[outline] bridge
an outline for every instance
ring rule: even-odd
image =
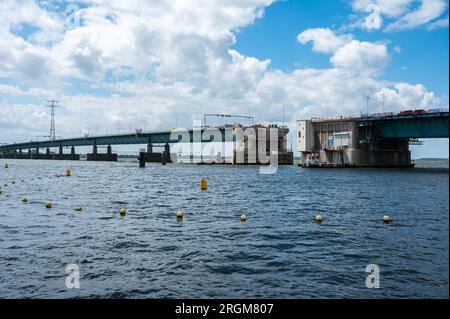
[[[364,115],[352,117],[320,118],[314,118],[307,120],[297,121],[298,139],[298,149],[300,153],[301,165],[308,164],[310,159],[318,162],[319,166],[383,167],[412,167],[409,147],[410,139],[425,138],[449,138],[449,109],[436,109],[434,110],[410,110],[397,113],[388,113]],[[171,162],[170,144],[177,143],[194,143],[199,141],[203,143],[216,142],[231,142],[236,140],[233,132],[233,124],[216,127],[199,127],[188,130],[182,129],[174,129],[150,132],[144,132],[137,129],[135,133],[99,136],[86,136],[77,138],[57,139],[0,145],[0,158],[37,159],[77,160],[81,157],[75,153],[75,146],[92,146],[92,153],[87,154],[87,160],[96,161],[117,161],[117,154],[112,154],[112,145],[141,144],[147,144],[145,159],[150,162]],[[286,135],[290,131],[286,128],[278,128],[278,152],[280,163],[287,164],[293,162],[292,152],[286,149]],[[152,148],[156,145],[164,146],[163,153],[154,153]],[[249,154],[248,139],[240,151],[245,153],[244,157]],[[107,146],[107,153],[97,153],[97,146]],[[58,148],[59,152],[55,154],[50,153],[50,148]],[[71,148],[70,154],[64,154],[63,148]],[[260,125],[252,125],[251,128],[264,127]],[[40,149],[45,149],[45,153],[40,153]],[[266,129],[277,126],[269,125]]]
[[[179,142],[183,143],[190,142],[179,139],[172,141],[171,136],[188,133],[192,141],[193,135],[196,133],[201,134],[202,138],[202,142],[214,142],[214,137],[213,132],[220,131],[222,137],[220,141],[225,142],[226,140],[226,130],[231,132],[231,128],[227,129],[223,127],[217,128],[207,128],[186,130],[180,129],[175,129],[151,132],[142,132],[138,131],[135,133],[98,136],[91,136],[87,135],[83,137],[64,139],[47,140],[39,141],[34,141],[4,145],[0,145],[0,152],[9,152],[19,150],[42,148],[69,147],[75,146],[112,145],[148,144],[146,143],[159,144],[163,144]],[[207,134],[211,131],[211,135]]]
[[[117,155],[112,153],[111,145],[130,145],[147,144],[147,151],[149,161],[161,162],[163,153],[153,153],[153,146],[158,145],[164,145],[165,159],[170,162],[170,143],[190,143],[201,140],[202,143],[217,142],[226,142],[233,141],[232,126],[224,126],[220,127],[208,127],[186,130],[188,129],[172,129],[150,132],[145,132],[138,130],[134,133],[97,136],[91,136],[87,135],[83,137],[37,141],[0,145],[0,158],[41,159],[79,160],[79,155],[75,154],[75,146],[93,146],[93,152],[87,155],[87,159],[95,161],[117,161]],[[107,154],[101,154],[97,152],[97,146],[107,146]],[[59,154],[50,154],[50,148],[59,148]],[[63,154],[63,148],[71,147],[71,154]],[[43,154],[39,153],[41,148],[47,151]],[[22,153],[25,149],[28,153]]]
[[[387,113],[369,114],[351,117],[319,118],[313,118],[309,120],[302,120],[297,122],[298,136],[298,145],[300,153],[300,165],[304,166],[325,167],[412,167],[411,156],[409,149],[409,145],[412,139],[425,138],[449,138],[449,109],[434,109],[432,110],[409,110],[396,113]]]

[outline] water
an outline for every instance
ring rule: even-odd
[[[256,167],[173,165],[150,165],[140,170],[136,162],[106,163],[0,160],[0,181],[3,192],[0,197],[0,298],[70,298],[75,297],[132,298],[412,298],[448,298],[449,278],[448,169],[383,170],[359,169],[304,169],[294,166],[280,168],[276,175],[260,175]],[[65,266],[76,263],[80,268],[80,289],[67,289]],[[380,268],[380,289],[366,289],[367,264],[377,264]],[[209,181],[208,191],[200,192],[199,181],[204,175]],[[238,217],[249,208],[249,220],[243,224]],[[390,224],[384,225],[381,217],[388,213],[394,221]],[[179,223],[174,214],[181,209],[186,217]],[[321,214],[325,220],[319,225],[313,221],[316,214]],[[122,206],[128,209],[127,217],[121,218],[118,212]],[[43,204],[49,200],[54,204],[53,209],[46,209]],[[67,166],[72,169],[72,177],[64,177]],[[84,207],[82,214],[72,209],[77,205]],[[23,196],[28,198],[28,204],[20,203]],[[5,162],[9,163],[9,169],[3,168]]]

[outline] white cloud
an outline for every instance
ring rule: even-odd
[[[403,108],[412,109],[418,109],[429,108],[439,103],[439,101],[432,92],[428,92],[426,88],[422,84],[418,84],[414,85],[406,83],[395,83],[393,89],[384,90],[389,93],[387,93],[387,102],[394,102],[399,105]]]
[[[331,57],[331,61],[335,67],[341,68],[359,73],[374,75],[378,74],[390,61],[390,57],[385,44],[381,44],[366,42],[362,42],[354,40],[342,47]]]
[[[87,4],[80,12],[83,24],[72,30],[61,30],[65,20],[28,0],[20,9],[13,1],[0,1],[0,10],[8,9],[9,18],[0,23],[0,77],[20,82],[31,89],[5,84],[0,85],[0,109],[9,111],[0,120],[0,129],[3,139],[33,139],[29,132],[47,133],[49,120],[44,99],[57,95],[63,107],[57,111],[57,135],[72,136],[87,132],[96,133],[97,128],[103,133],[139,127],[156,130],[162,121],[162,127],[174,127],[176,117],[179,125],[187,126],[207,112],[247,114],[250,105],[259,122],[281,122],[281,103],[285,103],[287,123],[293,124],[295,120],[312,116],[359,113],[367,95],[376,95],[380,88],[385,88],[389,109],[409,108],[414,105],[437,105],[438,99],[423,86],[403,83],[387,83],[376,79],[390,59],[385,44],[359,41],[348,35],[336,35],[329,29],[310,29],[299,34],[298,41],[302,43],[313,41],[313,50],[330,54],[330,67],[322,69],[298,69],[290,73],[270,69],[270,61],[246,56],[230,47],[237,41],[233,33],[262,16],[264,8],[274,1],[266,0],[194,1],[142,1],[83,1]],[[33,24],[41,35],[39,42],[34,35],[24,38],[14,31],[14,25]],[[82,90],[68,80],[81,81],[86,88]],[[42,105],[36,102],[16,102],[26,98],[42,101]],[[25,14],[27,4],[34,14]],[[71,89],[79,89],[77,93],[69,93]],[[120,81],[114,81],[121,77],[127,77]]]
[[[313,41],[313,50],[317,52],[328,53],[332,54],[330,61],[336,68],[340,68],[360,74],[368,74],[377,75],[390,61],[390,57],[387,49],[386,44],[380,43],[362,42],[357,40],[353,40],[351,35],[346,34],[342,35],[337,35],[331,30],[327,28],[319,28],[315,29],[308,29],[302,32],[298,36],[298,41],[304,44],[310,41]]]
[[[387,111],[396,111],[414,108],[432,108],[440,104],[440,100],[431,92],[427,91],[422,84],[413,85],[406,83],[392,83],[379,81],[369,76],[357,76],[343,69],[333,68],[331,69],[307,69],[297,70],[290,74],[286,74],[280,71],[268,72],[255,91],[250,94],[249,98],[253,105],[272,106],[266,108],[267,118],[280,119],[280,108],[276,106],[283,102],[289,107],[288,112],[291,121],[298,119],[306,119],[313,116],[356,115],[366,111],[366,96],[372,96],[370,111],[374,113],[383,111],[383,103],[382,92],[385,91],[385,106]]]
[[[355,11],[366,12],[371,12],[375,11],[381,14],[391,18],[398,17],[405,13],[410,5],[415,0],[353,0],[352,6]]]
[[[442,15],[445,11],[447,7],[446,1],[441,0],[423,0],[420,6],[417,10],[407,13],[398,20],[390,24],[386,29],[388,31],[396,31],[400,30],[411,29],[417,26],[423,25],[437,18]]]
[[[297,39],[300,43],[305,44],[311,41],[313,42],[313,50],[317,52],[327,53],[331,53],[336,51],[336,50],[352,40],[352,37],[349,35],[336,35],[333,31],[328,28],[316,28],[314,29],[308,29],[300,33],[297,37]]]
[[[186,1],[153,1],[135,0],[126,5],[121,1],[92,1],[88,6],[78,10],[83,26],[70,30],[63,30],[64,17],[49,13],[36,5],[34,1],[27,0],[22,6],[12,1],[0,2],[0,11],[10,13],[6,20],[0,23],[0,36],[9,40],[0,43],[0,55],[11,66],[7,69],[0,65],[0,76],[14,76],[23,80],[33,80],[38,72],[15,74],[24,71],[17,68],[21,60],[18,56],[26,47],[31,51],[27,60],[33,59],[37,62],[40,56],[45,58],[51,70],[41,67],[41,76],[55,77],[66,76],[78,77],[88,80],[100,80],[108,71],[125,66],[131,68],[135,73],[148,74],[152,69],[161,80],[176,81],[192,80],[204,81],[209,67],[222,63],[232,63],[234,57],[228,53],[227,47],[234,43],[235,38],[231,30],[246,26],[262,15],[264,7],[271,4],[274,0],[216,1],[204,0],[192,2]],[[12,29],[24,25],[33,25],[38,30],[28,39],[23,39],[14,33]],[[43,41],[39,42],[27,41],[42,37],[42,34],[52,34],[53,42]],[[59,37],[53,34],[60,31]]]
[[[444,18],[436,20],[432,23],[429,25],[427,29],[431,31],[432,30],[433,30],[441,28],[448,28],[449,26],[449,16],[447,16]]]
[[[391,21],[386,27],[386,31],[397,31],[410,29],[427,24],[440,17],[446,11],[448,4],[448,0],[361,0],[353,0],[352,7],[355,12],[359,12],[367,14],[360,22],[356,24],[363,28],[370,30],[375,29],[380,29],[383,24],[384,17]]]

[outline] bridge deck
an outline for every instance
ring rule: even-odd
[[[432,112],[432,113],[423,111],[415,114],[402,114],[402,113],[385,116],[373,116],[363,117],[355,119],[356,122],[364,123],[370,123],[373,129],[374,137],[379,138],[449,138],[449,111]]]
[[[155,132],[146,132],[131,134],[122,134],[102,136],[89,136],[77,138],[62,139],[41,141],[33,141],[22,143],[18,143],[6,145],[0,145],[0,152],[13,152],[20,149],[24,150],[28,149],[45,148],[81,146],[104,145],[115,145],[138,144],[162,144],[179,142],[182,143],[191,143],[194,139],[194,135],[201,134],[202,142],[215,142],[234,141],[231,132],[231,128],[206,128],[208,129],[188,130],[171,130]],[[195,140],[200,139],[200,136]]]

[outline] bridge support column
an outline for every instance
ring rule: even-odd
[[[112,154],[112,150],[111,145],[108,145],[107,149],[107,153],[98,153],[97,150],[97,146],[95,142],[93,148],[93,153],[89,154],[87,154],[87,161],[117,161],[118,159],[118,155],[113,153]]]
[[[21,149],[19,149],[17,153],[16,151],[15,157],[18,159],[28,159],[30,158],[30,154],[24,154],[23,150]]]
[[[150,142],[147,146],[147,152],[148,154],[152,154],[153,152],[153,146]]]
[[[148,162],[162,162],[162,157],[161,153],[154,153],[153,150],[153,146],[149,140],[149,142],[147,146],[147,152],[145,157],[145,161]]]
[[[172,163],[170,151],[170,146],[167,142],[164,146],[164,151],[160,153],[157,153],[153,152],[153,146],[150,142],[147,146],[147,151],[145,159],[146,162],[151,162],[164,163],[164,165],[167,163]]]
[[[146,153],[144,152],[140,152],[139,159],[139,167],[141,168],[145,168],[146,157]]]
[[[54,157],[51,153],[50,155],[50,150],[47,146],[47,148],[45,148],[45,153],[41,154],[39,152],[39,148],[37,145],[35,154],[32,154],[31,152],[31,159],[42,160],[50,160],[54,158]]]
[[[30,152],[31,156],[30,158],[33,159],[38,159],[39,157],[39,147],[36,147],[34,153],[32,151]]]
[[[27,159],[30,157],[26,155],[28,154],[23,154],[23,150],[21,149],[19,149],[19,151],[17,155],[16,154],[16,158],[21,159]]]
[[[166,159],[166,161],[170,161],[170,146],[167,142],[164,148],[164,152]]]
[[[75,160],[75,161],[80,159],[80,155],[79,154],[75,154],[75,148],[72,146],[70,154],[64,154],[62,145],[60,145],[58,154],[55,154],[54,157],[55,160]]]

